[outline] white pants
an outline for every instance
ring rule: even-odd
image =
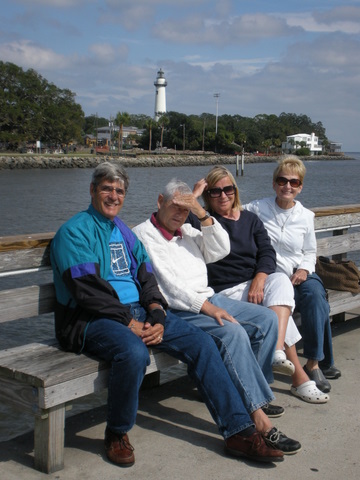
[[[289,306],[292,314],[295,306],[294,295],[294,290],[291,281],[284,273],[277,272],[272,274],[271,274],[266,278],[264,288],[264,296],[262,305],[266,307],[277,306]],[[252,281],[250,280],[224,290],[219,293],[233,299],[243,301],[248,301],[248,294]],[[298,342],[302,338],[293,319],[292,315],[290,315],[285,336],[285,344],[290,347]]]

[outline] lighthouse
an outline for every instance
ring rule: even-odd
[[[157,72],[157,76],[154,85],[156,90],[155,95],[155,109],[154,114],[155,122],[159,120],[160,116],[166,113],[166,90],[167,82],[164,76],[164,71],[160,68],[161,69]]]

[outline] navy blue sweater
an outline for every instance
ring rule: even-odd
[[[254,278],[257,273],[262,272],[268,274],[274,273],[276,266],[276,255],[275,251],[271,245],[271,241],[263,224],[256,214],[243,210],[238,221],[230,220],[219,215],[214,212],[210,212],[219,222],[228,233],[230,238],[231,246],[231,252],[223,259],[214,263],[207,265],[208,273],[208,284],[217,292],[229,288]],[[188,219],[196,228],[199,228],[199,223],[193,216]]]

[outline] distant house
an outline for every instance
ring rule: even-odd
[[[332,153],[337,154],[341,153],[342,143],[331,141],[329,141],[328,148],[329,153]]]
[[[86,147],[88,147],[92,148],[96,146],[96,138],[95,136],[90,134],[86,134],[84,137],[84,142]]]
[[[316,155],[322,153],[322,147],[319,143],[319,139],[314,133],[308,134],[302,133],[298,134],[287,136],[286,142],[282,142],[282,150],[287,153],[292,153],[300,148],[305,147],[310,150],[310,155]]]
[[[117,142],[120,127],[115,125],[111,126],[106,126],[97,128],[97,133],[98,143],[105,145],[110,145],[110,137]],[[136,143],[133,141],[127,141],[127,138],[132,135],[135,136],[141,136],[145,130],[132,126],[123,126],[123,130],[122,135],[123,139],[123,143],[127,143],[133,145]]]

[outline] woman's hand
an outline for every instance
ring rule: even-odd
[[[203,178],[196,182],[193,188],[193,193],[196,198],[199,198],[207,187],[207,183],[205,180],[205,178]]]
[[[291,281],[294,286],[297,286],[306,281],[309,271],[302,269],[298,269],[290,278]]]
[[[248,294],[248,302],[256,304],[260,304],[263,302],[264,294],[264,287],[265,281],[268,275],[262,272],[258,272],[260,273],[256,274],[252,281]]]

